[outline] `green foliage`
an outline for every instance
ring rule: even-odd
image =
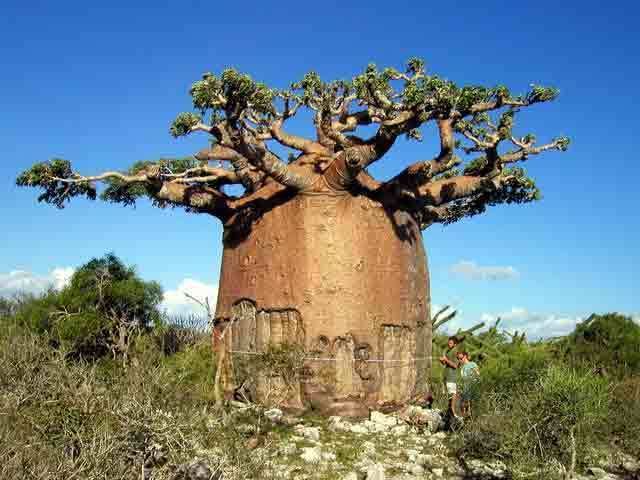
[[[497,132],[500,139],[509,139],[512,134],[512,129],[514,124],[514,120],[515,110],[508,110],[501,114],[498,125]]]
[[[567,137],[560,137],[553,140],[558,144],[558,149],[562,151],[566,151],[567,150],[569,145],[570,145],[570,139]]]
[[[0,319],[6,319],[10,317],[15,314],[15,302],[10,299],[0,297]]]
[[[537,382],[539,395],[533,395],[533,405],[541,418],[539,425],[549,425],[548,431],[553,434],[566,432],[573,427],[584,427],[598,422],[607,411],[610,392],[608,382],[602,377],[593,374],[589,371],[579,371],[556,365],[551,365]]]
[[[517,478],[526,478],[533,475],[549,478],[558,478],[571,467],[572,448],[576,448],[578,462],[585,454],[585,447],[595,440],[593,427],[602,422],[609,410],[610,387],[607,381],[586,371],[579,371],[560,365],[551,364],[542,369],[539,363],[537,368],[521,368],[523,382],[517,382],[518,376],[515,372],[512,377],[516,382],[508,381],[501,383],[489,380],[495,390],[491,396],[484,392],[484,408],[493,407],[492,413],[486,413],[466,426],[459,438],[459,451],[462,456],[490,459],[499,458],[506,462]],[[483,369],[481,383],[487,383],[486,370]]]
[[[55,158],[47,162],[41,162],[34,165],[29,169],[23,172],[17,177],[16,184],[19,186],[38,187],[44,192],[38,196],[38,201],[51,204],[61,209],[64,207],[64,203],[73,197],[84,196],[91,200],[95,200],[96,196],[96,191],[94,186],[91,182],[83,183],[67,183],[63,181],[66,179],[71,179],[76,176],[73,172],[69,161],[61,159]]]
[[[475,418],[467,422],[455,440],[460,454],[467,458],[499,459],[505,462],[516,478],[562,478],[571,467],[574,446],[578,469],[593,464],[594,451],[621,450],[636,456],[640,453],[640,410],[636,407],[640,401],[640,382],[634,361],[638,347],[638,326],[627,317],[617,314],[594,315],[576,326],[572,333],[560,339],[531,343],[510,340],[508,335],[500,334],[495,327],[465,340],[464,347],[480,365],[480,398],[474,405]]]
[[[262,83],[256,82],[248,75],[239,72],[235,69],[229,68],[224,70],[219,77],[209,72],[205,73],[202,79],[193,83],[190,90],[194,108],[203,113],[210,111],[214,115],[221,111],[231,116],[239,114],[250,103],[253,110],[261,114],[274,114],[272,102],[274,98],[275,92]],[[197,116],[190,114],[180,114],[174,123],[177,133],[181,132],[179,125],[185,126],[193,126],[193,121]]]
[[[192,85],[189,92],[192,98],[194,108],[201,111],[213,108],[217,108],[221,106],[221,100],[219,96],[222,94],[223,88],[221,80],[216,76],[209,72],[202,74],[202,79],[195,82]]]
[[[258,387],[257,380],[262,378],[262,388],[268,390],[262,394],[266,406],[279,405],[291,395],[295,386],[304,374],[304,359],[306,353],[302,345],[285,343],[278,345],[269,345],[265,351],[255,355],[243,355],[235,357],[233,362],[234,376],[238,384],[243,385],[250,395],[254,394]]]
[[[184,136],[191,133],[191,129],[201,121],[201,116],[190,112],[180,113],[173,122],[170,128],[170,132],[173,137],[177,137]],[[195,98],[194,101],[195,104]]]
[[[546,87],[533,84],[530,91],[527,95],[526,100],[530,103],[534,103],[550,101],[555,99],[559,94],[559,89],[552,87]]]
[[[163,208],[167,207],[167,202],[157,199],[149,186],[141,182],[124,182],[116,178],[106,181],[107,187],[100,193],[100,198],[104,201],[121,204],[125,206],[134,206],[139,198],[145,197],[149,198],[156,207]],[[176,174],[181,173],[188,169],[197,167],[199,163],[192,157],[185,157],[181,158],[162,158],[157,161],[141,161],[135,162],[129,170],[124,174],[131,175],[137,175],[152,172],[157,172],[157,174]]]
[[[254,111],[263,114],[269,114],[273,113],[273,108],[272,103],[275,93],[264,84],[253,81],[249,75],[241,73],[231,67],[224,70],[221,76],[222,90],[227,103],[227,109],[231,104],[237,108],[243,108],[250,103]]]
[[[407,73],[413,74],[424,73],[425,63],[423,59],[416,57],[411,57],[407,62]]]
[[[502,174],[509,177],[496,187],[487,179],[487,189],[476,196],[457,200],[447,205],[448,212],[444,224],[454,223],[466,217],[471,217],[485,212],[487,207],[502,204],[522,204],[540,200],[542,195],[534,180],[526,174],[524,169],[516,167],[503,169]],[[468,174],[474,174],[478,169],[485,168],[486,159],[482,158],[470,164],[469,170],[464,170]]]
[[[370,63],[363,73],[354,77],[353,82],[354,89],[357,97],[365,102],[375,105],[381,108],[385,108],[388,106],[380,101],[379,94],[388,98],[393,92],[390,82],[396,72],[388,69],[381,71],[378,70],[376,64]]]
[[[576,326],[575,331],[557,344],[561,354],[569,363],[576,365],[585,365],[597,368],[602,368],[619,376],[631,373],[640,373],[640,325],[636,324],[630,317],[615,313],[610,313],[602,315],[593,314]]]
[[[533,85],[527,93],[515,95],[504,84],[493,87],[459,84],[443,77],[426,73],[424,60],[412,56],[403,68],[381,67],[371,63],[360,73],[350,78],[326,81],[317,72],[311,71],[285,89],[272,88],[233,68],[228,68],[217,74],[206,72],[189,89],[194,111],[179,113],[168,128],[173,137],[185,136],[196,130],[209,131],[212,143],[221,142],[239,151],[247,147],[241,145],[241,130],[261,135],[268,132],[275,118],[289,118],[298,107],[306,107],[320,114],[324,122],[348,118],[348,131],[339,132],[350,142],[367,141],[350,131],[372,123],[378,131],[372,139],[393,138],[403,135],[410,140],[422,140],[422,128],[425,123],[448,118],[454,123],[455,132],[466,134],[471,145],[462,144],[460,136],[455,141],[455,148],[461,148],[465,153],[478,152],[488,155],[474,160],[462,171],[470,175],[488,176],[501,168],[495,158],[500,141],[512,139],[515,113],[521,108],[537,103],[554,100],[559,92],[556,88]],[[168,174],[179,172],[161,162],[139,162],[128,170],[129,176],[139,173],[149,173],[138,178],[119,179],[112,175],[99,179],[107,184],[100,196],[101,200],[130,206],[143,197],[149,198],[154,206],[162,208],[186,203],[185,210],[225,216],[223,202],[209,201],[207,208],[197,205],[201,197],[192,194],[205,186],[220,187],[201,178],[188,187],[187,194],[172,201],[157,199]],[[424,216],[424,226],[437,222],[447,224],[482,213],[490,206],[505,203],[524,203],[542,198],[533,180],[522,175],[515,176],[495,190],[487,183],[487,189],[474,190],[467,198],[448,204],[445,211],[415,212]],[[80,195],[94,200],[98,194],[91,181],[74,173],[68,161],[55,159],[48,162],[38,163],[17,178],[17,185],[36,187],[42,190],[39,200],[62,208],[69,199]],[[527,156],[549,150],[549,145],[536,151],[531,134],[521,138],[528,145],[510,153],[515,161],[526,160]],[[551,148],[566,150],[569,144],[568,138],[560,137]],[[430,180],[442,180],[457,175],[459,171],[451,169]],[[150,170],[146,172],[137,167],[142,163]],[[408,205],[413,210],[419,210],[423,205]],[[246,178],[242,178],[245,185],[252,182]],[[379,152],[387,153],[389,145]],[[261,165],[251,165],[261,170]]]
[[[34,298],[21,304],[15,316],[15,323],[35,332],[48,334],[53,343],[74,354],[91,358],[100,357],[112,349],[117,342],[128,340],[116,336],[122,328],[144,330],[160,320],[158,306],[162,299],[162,291],[158,282],[147,282],[140,279],[133,268],[125,265],[113,253],[100,258],[94,259],[81,267],[73,274],[70,284],[59,291],[50,290],[39,298]]]
[[[481,171],[486,168],[488,163],[486,157],[482,156],[483,157],[478,157],[469,162],[465,165],[464,172],[465,175],[476,175]]]
[[[545,345],[531,345],[526,344],[518,346],[502,346],[500,355],[489,356],[482,365],[482,390],[487,393],[491,392],[506,393],[513,391],[519,388],[532,388],[541,375],[545,371],[552,359],[552,355]]]
[[[73,309],[86,309],[93,306],[97,312],[123,318],[145,327],[156,322],[159,318],[158,306],[162,299],[162,290],[159,284],[153,281],[144,281],[137,275],[134,267],[127,266],[117,257],[113,254],[108,254],[100,258],[93,259],[78,269],[72,276],[70,285],[61,291],[61,295],[66,304]]]
[[[139,198],[150,196],[148,194],[147,187],[141,183],[127,183],[117,179],[112,179],[107,182],[107,185],[100,195],[101,200],[112,203],[121,204],[125,206],[134,206]]]
[[[640,457],[640,407],[640,375],[635,374],[626,377],[619,381],[613,389],[611,398],[610,413],[612,413],[597,426],[603,436],[602,443],[610,438],[616,446],[636,457]]]

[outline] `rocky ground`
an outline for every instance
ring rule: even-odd
[[[252,449],[261,466],[259,475],[264,478],[302,480],[401,480],[434,479],[507,479],[513,477],[501,461],[486,462],[475,459],[458,459],[448,445],[448,434],[443,431],[444,423],[441,412],[412,406],[392,415],[373,411],[367,420],[354,422],[338,417],[307,419],[292,418],[276,408],[266,411],[264,416],[277,428],[264,437],[255,434],[256,424],[239,424],[237,428],[248,436],[247,447]],[[587,470],[586,474],[575,476],[576,480],[596,479],[601,480],[632,479],[640,478],[640,462],[629,457],[619,455]],[[184,466],[181,478],[197,480],[224,479],[224,474],[215,472],[201,463]]]

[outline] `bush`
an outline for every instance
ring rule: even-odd
[[[630,454],[640,458],[640,377],[638,375],[626,378],[617,383],[613,389],[611,398],[610,413],[600,427],[601,431],[606,434],[606,438],[612,438],[615,445]]]
[[[635,373],[640,373],[640,325],[636,324],[630,317],[614,313],[609,313],[602,315],[592,314],[589,318],[577,325],[574,332],[559,342],[560,353],[566,361],[576,366],[585,365],[605,373],[609,372],[619,377]]]
[[[0,478],[31,478],[54,479],[77,478],[114,478],[139,480],[144,465],[153,470],[151,478],[158,480],[174,479],[181,466],[197,458],[224,471],[226,479],[256,478],[265,459],[244,447],[246,438],[235,432],[234,426],[224,414],[214,411],[207,391],[211,389],[211,383],[202,382],[206,363],[208,378],[213,373],[210,347],[207,342],[192,346],[162,362],[155,355],[136,353],[135,361],[126,367],[107,358],[91,363],[80,360],[71,361],[63,348],[52,349],[47,334],[37,335],[29,331],[3,329],[0,333],[0,422]]]
[[[72,356],[86,358],[99,358],[109,353],[126,355],[137,334],[160,322],[158,306],[162,299],[162,290],[158,283],[144,281],[137,276],[134,268],[125,266],[114,254],[108,254],[101,258],[92,260],[78,269],[72,276],[70,284],[59,291],[51,290],[39,297],[23,298],[15,307],[15,315],[2,321],[13,322],[39,334],[47,334],[53,345],[62,348]]]
[[[489,386],[494,390],[498,392],[510,392],[520,387],[528,385],[532,385],[539,380],[540,376],[544,373],[550,362],[551,358],[549,353],[544,345],[537,346],[523,345],[506,352],[498,357],[492,357],[485,362],[482,367],[482,378],[485,386]]]
[[[588,371],[579,371],[556,365],[547,366],[534,383],[523,382],[520,386],[515,386],[508,396],[501,397],[500,408],[485,414],[465,428],[460,438],[459,453],[463,455],[484,458],[496,458],[506,461],[512,468],[516,477],[543,474],[551,478],[561,476],[563,472],[572,472],[576,464],[584,455],[584,446],[595,441],[593,427],[601,421],[608,411],[610,389],[606,381]]]

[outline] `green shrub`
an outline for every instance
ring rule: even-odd
[[[590,371],[579,371],[562,366],[552,364],[542,371],[537,380],[531,383],[531,376],[525,376],[526,381],[514,386],[509,395],[501,397],[500,407],[486,413],[466,427],[459,439],[459,452],[463,455],[484,458],[496,458],[506,461],[513,470],[516,477],[525,477],[538,474],[551,478],[564,476],[564,472],[571,472],[584,455],[584,447],[596,440],[593,427],[603,420],[608,411],[610,390],[608,383],[601,377],[592,375]],[[525,369],[525,373],[532,376],[531,370]],[[490,401],[485,399],[485,405]]]
[[[486,399],[487,395],[508,397],[519,390],[529,388],[536,384],[545,372],[552,360],[551,355],[545,344],[533,345],[525,344],[511,347],[500,356],[487,358],[481,365],[481,381],[480,385],[481,395]]]
[[[72,276],[70,284],[59,291],[50,290],[39,297],[26,297],[15,306],[15,315],[2,321],[15,323],[39,334],[47,334],[53,345],[62,348],[72,356],[86,358],[98,358],[108,354],[127,354],[130,345],[139,333],[149,330],[151,326],[160,322],[160,314],[158,307],[162,299],[162,290],[158,283],[144,281],[137,276],[134,268],[125,266],[114,254],[108,254],[101,258],[92,260],[78,269]]]
[[[640,373],[640,325],[636,324],[630,317],[614,313],[599,315],[593,314],[584,321],[577,325],[575,331],[558,343],[559,351],[564,360],[573,365],[585,365],[605,373],[611,373],[619,377],[635,373]]]
[[[600,430],[605,434],[605,438],[613,440],[613,444],[630,454],[640,458],[640,376],[636,375],[624,379],[617,383],[613,389],[609,414],[600,426]]]

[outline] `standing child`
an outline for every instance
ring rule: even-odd
[[[471,402],[476,399],[478,392],[478,387],[480,374],[478,365],[475,362],[471,361],[469,353],[465,351],[461,351],[456,354],[460,365],[461,377],[461,388],[462,412],[463,416],[471,416]]]

